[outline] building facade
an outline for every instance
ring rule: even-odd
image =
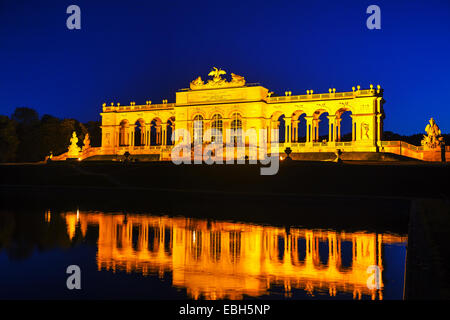
[[[169,103],[164,99],[161,104],[153,104],[148,100],[145,105],[137,105],[133,102],[126,107],[119,104],[103,105],[102,120],[102,144],[100,153],[104,155],[122,155],[127,151],[133,155],[157,154],[161,160],[170,158],[170,152],[174,144],[179,143],[182,139],[175,132],[188,132],[191,143],[198,142],[205,144],[245,140],[245,132],[250,129],[266,131],[265,142],[258,138],[257,144],[267,143],[269,145],[276,140],[282,154],[287,146],[295,153],[310,152],[333,152],[337,149],[348,152],[377,152],[381,146],[384,114],[383,109],[383,90],[379,87],[362,90],[359,85],[350,92],[338,92],[330,88],[328,93],[316,93],[308,89],[305,95],[294,95],[286,91],[284,96],[275,96],[266,88],[257,84],[247,84],[244,77],[231,73],[231,80],[227,81],[223,76],[226,72],[215,67],[208,75],[212,78],[205,82],[199,77],[192,81],[189,89],[182,89],[176,92],[176,103]],[[341,128],[341,122],[344,114],[351,116],[351,136],[344,142]]]

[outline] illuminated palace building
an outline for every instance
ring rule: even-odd
[[[290,147],[293,153],[334,151],[338,149],[349,151],[376,152],[381,148],[381,138],[383,127],[383,91],[380,87],[363,90],[358,85],[349,92],[338,92],[331,88],[328,93],[317,94],[308,89],[305,95],[293,95],[287,91],[284,96],[273,96],[269,90],[257,84],[247,84],[244,77],[231,73],[230,82],[223,78],[225,71],[215,68],[210,73],[211,78],[206,83],[199,77],[191,82],[189,89],[182,89],[176,93],[176,103],[169,103],[164,99],[162,104],[153,104],[148,100],[145,105],[137,105],[133,102],[126,107],[119,104],[103,105],[102,120],[102,150],[90,150],[83,158],[95,155],[122,155],[127,151],[133,155],[154,155],[153,159],[168,159],[173,145],[181,140],[173,134],[176,128],[189,133],[191,143],[200,142],[204,144],[240,141],[248,147],[250,139],[244,133],[253,128],[258,133],[257,148],[263,142],[270,151],[270,143],[278,142],[279,153],[283,153],[286,147]],[[341,127],[344,117],[348,122],[348,130],[352,131],[345,141]],[[266,132],[265,141],[261,141],[260,131]]]
[[[118,160],[126,153],[143,160],[171,160],[173,146],[186,146],[190,144],[192,155],[200,150],[201,154],[218,146],[225,147],[224,159],[243,157],[242,148],[250,159],[257,157],[260,159],[277,152],[282,155],[289,146],[294,158],[302,159],[302,155],[311,154],[318,159],[318,153],[335,152],[339,149],[355,160],[378,159],[372,156],[376,153],[391,153],[427,161],[441,161],[440,147],[441,143],[440,131],[432,119],[422,146],[415,146],[402,141],[382,141],[384,110],[383,91],[379,85],[375,88],[371,84],[369,89],[361,89],[359,85],[348,92],[339,92],[330,88],[328,93],[315,94],[312,90],[306,90],[306,95],[292,95],[290,91],[286,91],[284,96],[275,96],[267,89],[257,84],[247,84],[244,77],[231,73],[231,80],[227,81],[223,76],[226,72],[215,67],[209,74],[212,78],[205,82],[199,77],[192,81],[189,89],[182,89],[176,92],[176,103],[170,103],[164,99],[160,105],[147,100],[145,105],[136,105],[133,101],[127,106],[112,103],[108,106],[103,103],[102,122],[102,147],[91,147],[87,135],[84,139],[82,149],[78,148],[76,134],[72,137],[68,152],[53,158],[55,160],[77,159],[102,160]],[[227,154],[227,146],[244,146],[237,152]],[[450,158],[450,147],[446,147],[445,152]]]
[[[406,236],[391,234],[356,232],[295,228],[287,228],[176,217],[147,216],[136,214],[107,214],[100,212],[68,212],[63,214],[70,240],[77,235],[85,237],[88,227],[98,227],[98,239],[97,266],[99,271],[104,270],[115,272],[139,273],[146,276],[157,275],[162,278],[166,273],[171,275],[172,286],[185,290],[189,298],[224,299],[241,299],[244,295],[256,297],[265,295],[277,288],[280,294],[290,296],[293,290],[302,290],[306,295],[345,296],[355,299],[383,299],[386,275],[385,271],[389,269],[389,256],[383,257],[387,246],[406,244]],[[378,286],[370,285],[376,281],[370,278],[370,272],[375,266],[380,269]]]

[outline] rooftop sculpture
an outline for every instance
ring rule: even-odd
[[[199,75],[198,77],[190,83],[190,89],[193,90],[205,89],[222,88],[237,87],[245,85],[245,78],[236,74],[231,73],[232,78],[231,81],[227,81],[226,79],[222,78],[222,75],[226,75],[226,71],[219,68],[213,67],[213,69],[209,72],[208,76],[212,77],[206,84]]]

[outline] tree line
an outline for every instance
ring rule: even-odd
[[[82,123],[75,119],[60,119],[51,115],[45,114],[40,118],[38,112],[32,108],[20,107],[15,109],[14,113],[10,116],[0,115],[0,162],[30,162],[41,161],[52,152],[54,156],[61,154],[67,151],[70,143],[70,138],[74,130],[79,138],[79,145],[81,148],[85,134],[89,133],[92,148],[101,146],[101,130],[99,121],[91,121]]]

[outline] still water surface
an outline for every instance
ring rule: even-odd
[[[329,229],[309,229],[301,227],[285,227],[257,224],[138,214],[112,213],[93,211],[52,212],[48,210],[40,213],[0,212],[0,299],[84,299],[88,298],[137,299],[239,299],[247,298],[318,299],[402,299],[403,293],[407,236],[388,232],[380,233],[366,231],[348,232]],[[82,274],[82,289],[69,291],[66,287],[66,267],[73,264],[80,266]],[[375,285],[374,266],[380,269],[379,288],[369,288],[367,283]]]

